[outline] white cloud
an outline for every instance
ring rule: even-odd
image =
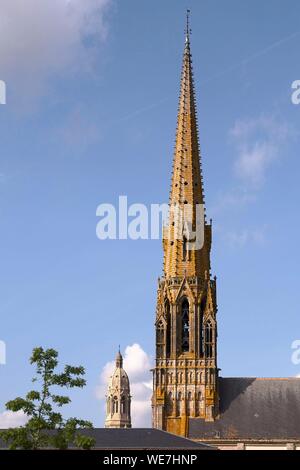
[[[124,361],[124,367],[129,375],[132,382],[140,381],[143,380],[147,380],[149,377],[151,365],[150,357],[147,354],[141,347],[139,344],[134,344],[131,346],[127,346],[125,350]]]
[[[135,427],[151,427],[151,406],[152,384],[151,374],[150,370],[151,366],[151,360],[148,354],[143,350],[139,344],[134,344],[125,348],[123,366],[129,377],[132,397],[132,425]],[[102,400],[105,398],[108,380],[115,368],[115,362],[112,361],[105,364],[100,375],[100,384],[97,388],[96,393],[98,398]]]
[[[235,175],[252,188],[258,188],[264,182],[267,170],[274,161],[278,159],[281,154],[280,150],[286,139],[294,133],[287,124],[276,121],[273,116],[261,116],[255,119],[243,120],[237,121],[230,133],[236,146],[238,155],[234,165]]]
[[[254,132],[261,131],[263,136],[265,132],[269,136],[281,139],[281,140],[287,137],[290,133],[290,127],[285,123],[279,123],[273,116],[261,115],[258,118],[252,119],[238,120],[231,131],[231,135],[237,138],[243,138],[251,136]]]
[[[9,411],[5,411],[0,414],[0,429],[5,429],[10,428],[19,427],[27,423],[28,418],[27,417],[22,410],[15,412]]]
[[[226,242],[233,247],[239,247],[241,248],[249,244],[261,245],[265,243],[265,238],[266,226],[253,229],[244,229],[239,232],[233,230],[226,232],[223,234]]]
[[[267,168],[270,164],[278,155],[278,149],[273,144],[266,142],[255,142],[252,147],[244,146],[240,149],[240,154],[235,164],[235,170],[238,176],[256,186],[261,184],[264,180],[265,173]]]
[[[0,35],[0,62],[1,78],[6,80],[9,97],[11,88],[15,87],[20,93],[41,92],[45,85],[45,81],[51,76],[61,72],[66,73],[88,65],[91,51],[105,39],[107,32],[107,26],[104,18],[105,10],[112,0],[1,0]]]
[[[288,123],[278,121],[272,116],[262,115],[254,119],[237,120],[233,127],[229,132],[231,139],[236,151],[236,154],[233,165],[234,174],[237,179],[237,183],[219,194],[215,204],[212,208],[213,214],[223,212],[227,209],[239,209],[250,203],[256,202],[257,197],[257,193],[265,180],[269,169],[273,163],[281,158],[284,153],[288,139],[299,137],[299,132]]]
[[[215,204],[211,206],[209,211],[212,216],[220,213],[224,213],[225,210],[232,209],[239,209],[243,208],[246,204],[252,203],[256,201],[256,195],[253,191],[249,191],[244,187],[234,187],[227,191],[221,191],[217,196]]]

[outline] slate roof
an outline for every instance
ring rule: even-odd
[[[88,430],[81,430],[80,433],[93,437],[96,441],[94,449],[113,450],[137,449],[152,450],[215,450],[215,448],[202,443],[194,442],[188,439],[171,434],[167,432],[155,429],[147,428],[117,429],[99,428]],[[2,442],[0,440],[0,448],[4,448],[7,446]]]
[[[279,378],[275,379],[253,378],[219,378],[220,407],[221,417],[214,422],[210,423],[192,417],[189,421],[189,438],[207,440],[220,439],[279,440],[300,440],[300,378]]]
[[[124,449],[134,449],[138,448],[147,449],[191,449],[210,450],[210,447],[203,444],[196,443],[188,439],[171,434],[167,432],[155,429],[141,429],[137,428],[127,429],[103,429],[99,428],[93,430],[91,435],[96,439],[96,443],[95,447],[99,449],[109,448]]]

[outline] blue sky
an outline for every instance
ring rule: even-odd
[[[96,237],[96,208],[101,202],[117,203],[119,195],[127,195],[129,203],[158,203],[168,201],[184,36],[185,9],[191,8],[192,48],[207,208],[207,214],[213,218],[212,272],[218,276],[219,364],[224,376],[293,376],[300,373],[300,367],[291,362],[291,343],[300,337],[299,294],[299,135],[300,107],[291,103],[291,83],[300,78],[299,53],[300,30],[299,23],[300,6],[298,0],[243,0],[179,1],[96,0],[44,1],[28,0],[31,8],[26,9],[16,0],[4,0],[1,14],[4,20],[0,29],[0,78],[7,84],[7,104],[0,106],[0,308],[1,320],[0,337],[7,345],[7,364],[0,367],[0,413],[6,401],[29,390],[32,371],[27,361],[32,348],[39,345],[59,349],[62,362],[85,365],[89,385],[82,391],[74,393],[70,413],[91,419],[97,427],[103,424],[103,405],[95,395],[103,367],[114,358],[118,345],[123,349],[137,342],[150,357],[154,352],[154,319],[157,277],[161,274],[162,260],[161,241],[147,240],[100,241]],[[146,372],[141,380],[149,380]]]

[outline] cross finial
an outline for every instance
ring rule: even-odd
[[[191,10],[187,9],[186,14],[186,28],[185,32],[186,38],[186,43],[189,43],[191,31],[190,24],[190,11]]]

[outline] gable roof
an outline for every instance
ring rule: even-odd
[[[208,422],[195,418],[189,419],[189,438],[196,439],[242,439],[273,440],[300,439],[300,378],[272,378],[268,379],[260,378],[219,378],[220,413],[221,417],[214,422]]]

